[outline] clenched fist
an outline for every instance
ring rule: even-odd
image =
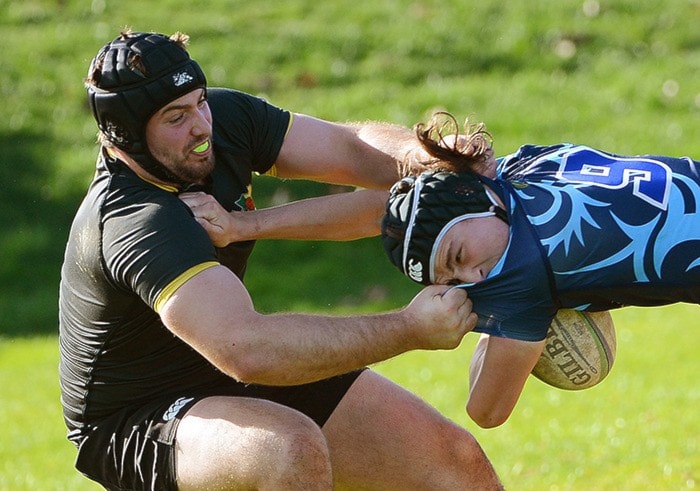
[[[417,294],[408,306],[404,309],[404,313],[409,316],[410,334],[414,336],[420,349],[452,349],[458,346],[465,334],[473,330],[477,322],[477,316],[472,310],[472,303],[464,289],[441,285],[433,285],[427,287]]]

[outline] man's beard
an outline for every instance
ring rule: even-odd
[[[212,153],[207,157],[202,159],[198,159],[196,163],[178,161],[168,167],[169,170],[183,181],[189,183],[203,183],[213,170],[215,165],[215,161],[214,154]]]

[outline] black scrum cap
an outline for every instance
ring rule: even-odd
[[[469,172],[459,172],[432,171],[423,173],[416,177],[407,177],[398,182],[392,187],[385,214],[382,221],[382,236],[384,248],[391,262],[412,280],[427,285],[434,283],[434,260],[441,239],[452,225],[467,218],[495,215],[507,222],[506,212],[500,208],[487,192],[481,180],[476,174]]]
[[[102,48],[92,61],[88,74],[87,90],[89,103],[99,128],[114,145],[128,153],[147,170],[159,178],[170,181],[174,177],[154,159],[148,150],[145,137],[146,124],[153,114],[172,101],[198,88],[206,88],[206,78],[200,67],[179,44],[165,35],[154,33],[127,33],[120,36]]]

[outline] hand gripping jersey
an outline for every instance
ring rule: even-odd
[[[502,258],[486,280],[477,284],[465,285],[482,320],[477,330],[495,335],[527,340],[543,339],[553,315],[560,308],[587,310],[607,310],[630,305],[650,306],[681,302],[700,303],[700,175],[697,162],[687,157],[673,158],[662,156],[618,156],[580,145],[562,144],[548,147],[525,145],[513,154],[499,159],[498,180],[491,182],[509,207],[512,222],[510,242]]]
[[[209,265],[222,264],[242,278],[253,243],[245,241],[217,250],[175,192],[159,187],[140,178],[124,164],[103,152],[98,160],[97,173],[72,225],[62,270],[59,306],[61,359],[60,366],[61,399],[71,438],[77,440],[90,423],[124,407],[135,406],[188,391],[194,392],[232,381],[162,325],[157,309],[179,285]],[[216,164],[207,190],[228,210],[252,210],[251,185],[253,172],[265,173],[275,162],[290,122],[290,114],[257,98],[232,90],[208,89],[209,103],[213,118],[213,140]]]

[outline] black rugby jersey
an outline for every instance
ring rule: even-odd
[[[188,389],[195,390],[212,387],[222,380],[232,382],[189,346],[177,338],[161,323],[155,307],[173,287],[210,265],[223,263],[242,279],[253,242],[236,243],[222,249],[215,249],[205,232],[176,194],[141,179],[124,164],[103,152],[98,159],[96,175],[74,219],[66,249],[61,275],[59,306],[60,375],[61,395],[65,419],[74,440],[86,425],[119,409],[179,394]],[[291,120],[291,114],[257,98],[234,90],[209,88],[208,99],[213,121],[213,145],[216,161],[208,191],[228,210],[254,209],[251,191],[252,172],[264,173],[270,169],[277,157]]]

